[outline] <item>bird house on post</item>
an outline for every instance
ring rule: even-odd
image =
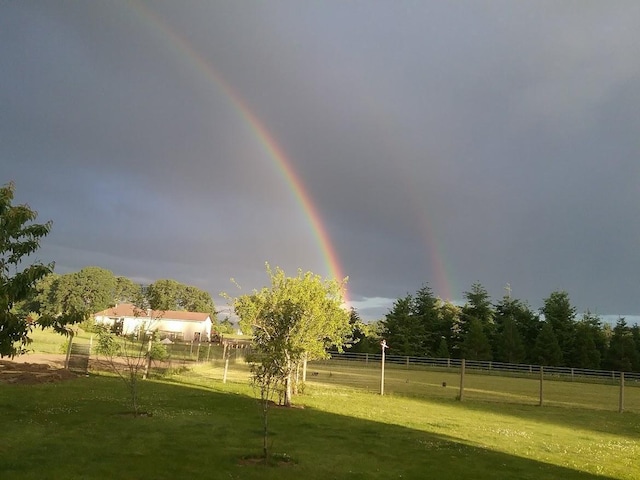
[[[385,378],[384,380],[385,364],[385,351],[388,347],[389,348],[387,344],[385,339],[384,338],[381,342],[381,350],[382,354],[381,361],[381,377],[380,396],[384,395],[384,386]]]

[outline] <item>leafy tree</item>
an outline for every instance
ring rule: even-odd
[[[551,325],[558,342],[562,355],[562,359],[559,365],[569,365],[571,361],[571,357],[573,349],[573,343],[575,331],[575,325],[576,309],[571,305],[568,293],[564,291],[556,291],[551,293],[549,297],[544,300],[544,305],[541,311],[545,318],[545,321]]]
[[[468,325],[468,329],[465,335],[463,345],[463,350],[464,358],[471,360],[492,360],[492,353],[490,344],[480,320],[473,317],[471,317]]]
[[[240,320],[242,330],[253,332],[253,347],[259,359],[259,365],[271,372],[274,367],[280,373],[284,390],[284,405],[290,406],[291,402],[293,376],[300,363],[307,359],[327,358],[327,348],[334,345],[340,349],[348,340],[351,333],[349,312],[342,308],[342,292],[343,284],[333,280],[323,280],[317,275],[299,270],[297,277],[287,277],[282,269],[276,268],[274,272],[267,263],[267,273],[270,278],[271,285],[249,295],[244,295],[232,300],[233,307]]]
[[[112,300],[114,304],[126,303],[141,304],[141,298],[143,295],[142,286],[134,282],[130,279],[122,276],[115,277],[115,291]]]
[[[182,310],[208,313],[215,316],[215,307],[210,294],[196,287],[182,284],[174,280],[168,279],[160,279],[148,286],[147,292],[150,308],[164,311],[169,310]]]
[[[182,287],[182,284],[174,280],[168,279],[160,279],[148,286],[147,291],[147,298],[152,309],[165,311],[170,310],[178,310]]]
[[[37,218],[37,213],[26,205],[12,205],[15,187],[13,182],[0,187],[0,357],[19,355],[25,351],[25,346],[31,342],[29,337],[32,327],[24,314],[17,313],[13,308],[19,303],[27,300],[35,295],[35,284],[53,271],[53,264],[43,264],[37,261],[21,270],[21,265],[24,260],[39,249],[41,239],[50,233],[51,221],[44,224],[31,223]]]
[[[30,301],[31,310],[40,312],[43,314],[55,316],[62,312],[62,306],[60,300],[60,296],[58,292],[60,274],[52,273],[37,281],[35,287],[35,294]]]
[[[349,345],[350,351],[357,353],[379,353],[380,349],[380,344],[383,327],[380,321],[369,324],[363,322],[355,308],[351,308],[350,313],[350,325],[353,333]]]
[[[228,319],[230,318],[225,318],[224,320],[219,323],[216,327],[216,331],[220,334],[234,334],[236,330],[233,323]]]
[[[179,308],[187,311],[209,313],[214,319],[215,309],[213,301],[209,293],[193,286],[183,286],[178,304]]]
[[[533,351],[533,361],[541,365],[559,366],[563,360],[562,353],[553,329],[549,322],[545,321],[536,340]]]
[[[116,289],[116,279],[112,272],[103,268],[94,266],[84,268],[77,272],[63,275],[58,278],[57,292],[56,293],[62,311],[75,312],[88,312],[90,315],[103,310],[113,304],[114,293]]]

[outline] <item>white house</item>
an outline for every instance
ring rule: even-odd
[[[148,331],[157,331],[161,339],[168,338],[172,340],[197,341],[207,341],[211,340],[212,321],[209,313],[165,310],[142,310],[131,304],[121,304],[94,314],[95,322],[108,325],[123,334],[131,334],[142,328]]]

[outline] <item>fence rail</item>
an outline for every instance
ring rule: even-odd
[[[621,372],[617,371],[547,366],[528,364],[517,364],[489,361],[465,360],[465,369],[479,373],[523,376],[538,375],[542,366],[545,376],[552,376],[570,379],[587,379],[601,381],[619,381]],[[451,369],[461,369],[462,359],[402,356],[385,354],[385,365],[392,367],[416,368]],[[326,362],[336,363],[336,362],[373,364],[381,362],[382,355],[350,352],[337,353],[333,352],[330,359],[317,362],[321,363]],[[640,373],[634,372],[624,372],[625,381],[640,383]]]

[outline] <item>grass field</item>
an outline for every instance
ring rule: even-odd
[[[423,478],[454,479],[584,479],[597,478],[640,479],[640,467],[636,460],[640,452],[640,414],[553,405],[542,407],[474,398],[462,403],[446,396],[423,397],[422,386],[412,396],[409,390],[382,397],[367,390],[325,383],[320,373],[295,400],[298,409],[271,408],[272,451],[292,457],[293,463],[276,467],[246,464],[243,457],[261,452],[261,412],[240,366],[230,369],[230,383],[220,383],[221,368],[202,365],[180,375],[141,383],[141,405],[154,415],[135,419],[128,415],[126,393],[119,379],[106,375],[93,375],[59,383],[35,385],[0,385],[0,418],[3,431],[0,442],[0,470],[2,479],[173,479],[177,478],[250,479],[354,479]],[[324,380],[340,377],[334,373]],[[583,386],[586,395],[592,386]]]
[[[270,409],[271,449],[294,460],[285,466],[269,467],[249,463],[242,458],[260,453],[262,443],[260,409],[248,381],[248,367],[240,360],[229,364],[228,383],[222,384],[222,362],[196,365],[189,372],[141,382],[141,407],[153,415],[134,419],[129,414],[125,387],[118,378],[96,373],[70,381],[37,385],[0,385],[0,479],[173,479],[177,478],[250,479],[385,479],[389,478],[486,479],[640,479],[640,387],[629,386],[625,391],[625,413],[617,413],[619,387],[615,385],[544,381],[545,405],[538,408],[539,382],[534,378],[514,378],[472,374],[465,377],[465,402],[456,402],[460,375],[454,372],[390,367],[386,370],[385,397],[379,396],[380,367],[331,363],[311,364],[305,393],[294,398],[297,409]],[[56,339],[44,335],[35,345],[39,351],[54,343]]]
[[[421,398],[441,398],[454,399],[459,393],[460,373],[452,370],[444,369],[429,369],[417,367],[408,369],[396,366],[387,366],[385,373],[385,393],[393,395],[400,395]],[[540,396],[540,382],[537,374],[527,378],[508,376],[480,374],[471,370],[466,373],[464,381],[464,399],[470,401],[478,401],[532,405],[538,405]],[[557,406],[618,411],[620,388],[618,381],[600,383],[559,380],[547,375],[543,384],[543,405],[548,406]],[[372,392],[379,392],[381,374],[379,365],[366,365],[361,362],[335,362],[331,360],[310,366],[310,381],[353,387]],[[624,411],[640,413],[640,386],[635,382],[627,382],[624,391]]]

